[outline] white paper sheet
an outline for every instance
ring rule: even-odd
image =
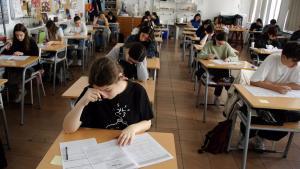
[[[262,97],[283,97],[296,98],[300,98],[300,91],[298,90],[292,90],[285,94],[281,94],[271,90],[266,89],[253,86],[245,86],[245,87],[252,95]]]
[[[30,56],[21,56],[7,55],[2,55],[1,57],[0,55],[0,60],[17,60],[21,61],[25,60]]]
[[[23,61],[27,59],[28,58],[30,57],[28,56],[15,56],[10,59],[14,60]]]
[[[130,159],[128,157],[125,153],[120,146],[117,145],[117,141],[116,140],[112,140],[107,142],[98,144],[94,146],[86,147],[85,150],[87,156],[94,169],[133,169],[137,168],[137,165]]]
[[[240,64],[240,62],[226,62],[220,59],[219,59],[212,60],[213,63],[218,64]]]
[[[74,141],[60,143],[60,149],[62,157],[62,159],[63,169],[93,169],[84,152],[83,148],[85,147],[97,145],[97,142],[95,138],[89,138],[91,139],[87,139]],[[66,153],[66,146],[67,148],[67,152],[69,153]],[[67,155],[65,154],[68,154],[68,158],[67,160]]]
[[[139,168],[142,167],[158,163],[169,160],[173,158],[173,156],[169,153],[154,139],[148,133],[144,133],[146,134],[137,135],[133,141],[134,142],[130,145],[122,148],[124,151],[129,157],[131,159],[136,163],[137,163]]]

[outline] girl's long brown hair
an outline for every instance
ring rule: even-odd
[[[47,40],[51,41],[52,40],[58,41],[62,40],[60,38],[56,39],[56,33],[59,28],[58,28],[52,20],[48,20],[46,24],[46,27],[48,30],[49,39]]]
[[[23,24],[19,23],[15,25],[13,32],[13,44],[20,43],[20,42],[17,38],[15,34],[18,31],[20,31],[24,33],[25,35],[24,40],[21,42],[24,46],[24,51],[29,51],[30,49],[30,40],[27,29],[26,28]]]

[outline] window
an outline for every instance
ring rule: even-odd
[[[253,9],[250,13],[251,22],[254,22],[257,18],[261,18],[263,20],[264,24],[268,24],[269,23],[271,19],[278,19],[278,17],[282,0],[253,0],[251,8]]]

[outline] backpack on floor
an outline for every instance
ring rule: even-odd
[[[205,138],[204,143],[198,151],[198,153],[209,152],[215,154],[226,152],[227,152],[227,148],[232,125],[232,120],[227,119],[227,120],[217,123],[219,124],[212,129],[212,130],[207,133]]]
[[[204,143],[198,151],[198,153],[208,152],[211,153],[215,154],[227,152],[228,143],[229,143],[230,134],[232,126],[232,115],[242,106],[242,102],[238,101],[237,101],[234,106],[234,107],[230,113],[225,121],[219,122],[217,126],[215,126],[212,130],[207,133],[205,138]]]

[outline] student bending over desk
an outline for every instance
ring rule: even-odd
[[[279,93],[284,94],[291,90],[300,90],[300,63],[299,65],[300,57],[300,45],[295,42],[288,42],[283,49],[282,54],[276,53],[269,56],[264,61],[253,75],[250,80],[251,85],[271,90]],[[256,149],[264,149],[263,139],[278,141],[289,133],[285,132],[272,131],[268,131],[258,130],[260,131],[250,130],[250,137],[256,136]],[[300,112],[280,110],[262,110],[265,111],[269,111],[279,123],[290,122],[296,122],[300,120]],[[261,124],[261,121],[257,117],[253,117],[251,123],[254,124]],[[245,127],[244,125],[241,125],[241,130],[244,134]],[[243,146],[243,136],[239,143]],[[246,113],[244,109],[242,107],[242,112]]]
[[[211,21],[211,20],[207,19],[209,20],[205,20],[201,26],[196,30],[196,34],[200,39],[200,45],[205,45],[207,40],[212,38],[212,37],[214,33],[214,27]]]
[[[124,71],[124,75],[128,78],[131,79],[135,79],[141,81],[146,81],[149,77],[147,67],[146,50],[142,43],[136,42],[131,42],[133,43],[128,43],[124,46],[119,44],[115,45],[114,47],[106,56],[118,62],[122,67]]]
[[[35,41],[30,37],[26,28],[23,24],[20,23],[15,25],[13,32],[13,39],[12,43],[8,43],[4,48],[6,49],[2,52],[7,55],[26,56],[39,56],[39,50],[37,45]],[[8,83],[6,83],[10,86],[16,86],[18,92],[16,97],[14,101],[18,103],[19,102],[21,101],[21,88],[22,70],[14,68],[6,68],[4,76],[6,78],[8,78]],[[30,76],[30,74],[37,70],[41,68],[40,65],[37,65],[27,70],[30,70],[26,73],[26,77]]]
[[[227,62],[234,61],[239,61],[238,57],[235,53],[233,48],[226,42],[227,37],[225,32],[218,32],[212,42],[210,41],[206,43],[206,44],[198,55],[197,57],[203,59],[221,59]],[[225,77],[229,77],[229,70],[217,69],[208,70],[213,77],[213,81],[218,81]],[[214,103],[218,106],[220,102],[219,100],[219,96],[221,95],[223,88],[223,86],[217,86],[215,89],[214,93],[215,97]],[[205,71],[204,71],[201,67],[197,73],[197,76],[200,78]],[[225,88],[228,90],[229,86],[228,88]]]
[[[63,123],[63,128],[66,133],[71,133],[77,131],[81,127],[123,130],[118,138],[118,143],[121,145],[125,145],[130,144],[136,133],[143,132],[149,129],[151,125],[151,119],[153,118],[153,114],[147,94],[144,88],[140,85],[136,83],[124,80],[121,68],[117,63],[106,57],[96,59],[91,68],[89,78],[89,86],[85,88],[79,97],[74,107],[66,116]]]
[[[111,30],[109,28],[109,24],[107,18],[106,18],[104,13],[102,13],[97,16],[95,16],[93,23],[93,26],[97,27],[98,26],[103,26],[103,30],[100,30],[96,31],[95,36],[96,45],[96,49],[100,49],[102,47],[104,49],[108,46],[109,38],[110,38]]]
[[[125,43],[135,42],[139,42],[143,44],[146,48],[147,52],[147,56],[150,57],[154,57],[158,55],[158,53],[154,37],[154,30],[146,23],[148,22],[143,22],[139,30],[138,34],[129,36],[126,42]]]

